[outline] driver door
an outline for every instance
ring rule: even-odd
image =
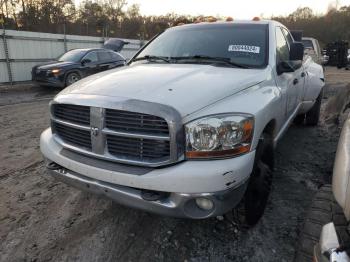
[[[95,51],[91,51],[83,57],[82,61],[88,61],[83,65],[84,72],[86,76],[94,74],[99,72],[99,66],[98,61],[99,63],[97,52]]]
[[[284,111],[286,119],[290,118],[295,112],[298,106],[301,101],[301,96],[303,89],[304,83],[303,70],[303,66],[293,72],[283,73],[279,75],[277,73],[276,81],[277,79],[277,85],[281,88],[284,104]],[[276,54],[276,66],[282,62],[288,62],[290,59],[290,51],[289,44],[285,35],[281,27],[276,27],[276,43],[277,47]],[[290,37],[291,41],[294,40]]]

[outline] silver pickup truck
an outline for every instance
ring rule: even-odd
[[[135,55],[125,67],[91,76],[76,83],[59,93],[50,104],[51,126],[41,134],[40,146],[47,163],[48,173],[72,186],[107,196],[119,203],[132,207],[169,216],[202,219],[232,212],[239,221],[253,226],[263,214],[270,190],[276,144],[293,120],[300,124],[317,125],[325,77],[322,68],[309,58],[303,60],[304,49],[302,43],[295,41],[286,27],[275,21],[232,21],[226,22],[201,23],[172,27],[154,38]]]

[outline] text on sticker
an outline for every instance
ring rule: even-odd
[[[229,45],[228,51],[231,52],[241,52],[254,53],[259,54],[260,52],[260,47],[256,46],[242,45]]]

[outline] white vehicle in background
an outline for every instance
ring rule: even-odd
[[[302,42],[304,45],[304,53],[307,55],[311,56],[313,60],[317,63],[321,65],[323,65],[328,62],[329,57],[323,55],[323,54],[318,41],[317,39],[309,37],[304,37],[302,38]]]
[[[299,247],[296,255],[295,262],[313,261],[318,262],[350,262],[350,246],[350,186],[350,116],[343,127],[338,145],[333,172],[332,186],[328,185],[323,186],[316,194],[305,219],[304,226],[300,235]]]

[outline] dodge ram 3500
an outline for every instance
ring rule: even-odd
[[[42,133],[40,142],[41,150],[46,160],[48,173],[70,185],[106,196],[124,205],[169,216],[201,219],[230,213],[248,225],[254,225],[263,214],[267,201],[271,184],[275,145],[292,122],[316,125],[318,121],[324,78],[322,67],[303,55],[304,51],[303,44],[295,41],[286,27],[276,21],[234,21],[195,24],[172,27],[150,41],[124,67],[88,77],[70,86],[57,95],[50,104],[51,126]]]

